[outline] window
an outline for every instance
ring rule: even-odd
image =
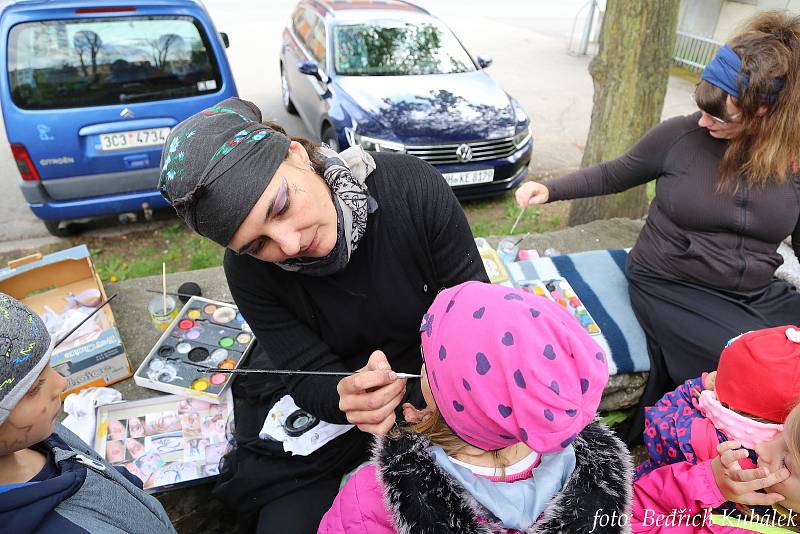
[[[222,81],[215,58],[199,25],[190,17],[119,17],[107,19],[63,20],[23,23],[11,29],[8,44],[8,69],[12,100],[19,106],[28,109],[53,109],[120,104],[176,98],[215,92],[221,89]]]
[[[326,32],[324,24],[321,18],[317,17],[317,19],[307,43],[309,51],[321,68],[325,69],[326,39]]]
[[[408,75],[441,74],[474,71],[475,66],[467,52],[451,32],[443,25],[432,23],[423,23],[415,24],[395,21],[380,23],[335,26],[333,34],[334,64],[336,72],[343,75]]]

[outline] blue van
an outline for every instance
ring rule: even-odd
[[[0,102],[9,143],[20,173],[20,187],[30,208],[53,235],[67,235],[71,229],[65,222],[168,205],[156,189],[162,145],[171,127],[191,115],[226,98],[238,95],[226,55],[227,35],[218,33],[201,2],[193,0],[137,0],[134,4],[57,0],[19,0],[6,5],[0,15],[0,33],[5,44],[0,53],[8,74],[0,77]]]

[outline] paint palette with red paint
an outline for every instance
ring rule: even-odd
[[[235,305],[193,296],[169,326],[134,375],[135,382],[141,386],[189,397],[197,397],[210,402],[219,402],[222,394],[229,387],[234,375],[224,373],[203,373],[201,368],[237,369],[254,343],[254,335]]]

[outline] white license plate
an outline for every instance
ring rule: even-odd
[[[494,174],[494,169],[485,169],[483,170],[467,171],[463,172],[445,173],[443,175],[448,184],[453,187],[492,182]]]
[[[163,145],[170,130],[169,126],[160,128],[155,128],[106,134],[99,134],[100,144],[100,150],[105,151],[110,151],[152,146]]]

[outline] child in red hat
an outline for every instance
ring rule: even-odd
[[[791,409],[800,397],[800,328],[789,325],[749,332],[731,340],[721,354],[717,371],[688,381],[663,397],[655,406],[646,409],[644,439],[650,458],[637,467],[636,479],[660,466],[683,461],[694,463],[715,458],[719,443],[733,439],[738,440],[746,449],[753,450],[756,443],[768,441],[782,429],[782,424]],[[755,455],[752,451],[749,456],[755,462]]]
[[[645,439],[651,458],[637,468],[636,497],[634,505],[634,532],[650,532],[657,510],[669,511],[680,507],[690,518],[706,509],[716,509],[733,518],[754,514],[773,526],[799,523],[793,511],[800,508],[800,388],[800,331],[791,325],[749,332],[731,340],[722,353],[717,371],[689,381],[661,399],[657,405],[646,410]],[[719,530],[708,511],[703,525],[693,524],[692,532],[736,532],[740,530]],[[755,491],[767,488],[772,493],[766,494]],[[741,518],[734,526],[743,526]],[[785,469],[793,463],[795,470]]]
[[[741,464],[748,454],[738,441],[727,441],[717,446],[718,457],[695,464],[686,461],[662,466],[638,479],[633,486],[633,502],[630,526],[633,533],[648,533],[743,534],[748,532],[777,533],[800,532],[800,462],[800,403],[787,416],[781,432],[768,441],[755,444],[757,463],[753,468],[743,468]]]

